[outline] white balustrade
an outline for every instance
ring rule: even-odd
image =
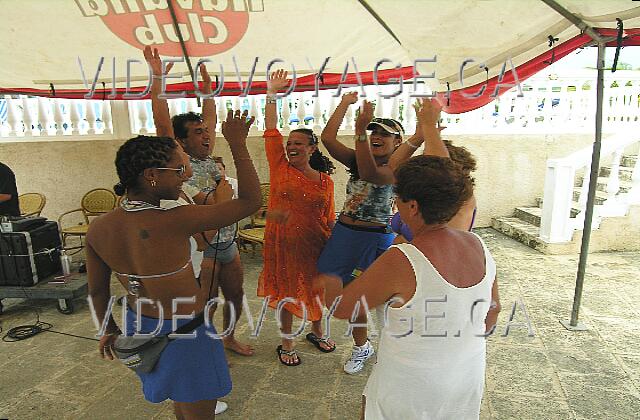
[[[54,121],[56,130],[55,132],[56,136],[60,136],[64,135],[64,128],[65,120],[64,115],[62,109],[62,104],[61,99],[57,99],[53,102],[54,108]]]
[[[313,99],[313,122],[314,120],[313,129],[314,131],[318,131],[322,130],[322,115],[321,104],[320,106],[321,98],[319,94],[318,96]]]
[[[548,242],[565,242],[571,240],[574,230],[578,230],[583,228],[590,178],[592,146],[588,146],[564,158],[548,160],[545,181],[540,230],[540,237]],[[640,204],[640,156],[636,161],[632,176],[632,185],[629,191],[624,194],[620,192],[620,165],[625,149],[640,143],[640,136],[636,136],[625,130],[624,132],[603,138],[600,152],[602,161],[611,158],[610,171],[606,188],[607,197],[604,203],[600,205],[595,205],[592,229],[597,229],[603,217],[624,216],[628,211],[630,205]],[[583,173],[581,185],[577,204],[573,203],[576,173]],[[571,217],[571,209],[575,206],[579,212],[575,217]]]
[[[296,115],[298,120],[297,127],[298,128],[304,128],[305,126],[305,116],[306,118],[305,102],[304,93],[301,92],[297,94],[297,110]]]
[[[222,122],[226,120],[227,116],[227,99],[224,97],[215,98],[216,102],[217,120],[217,125],[216,130],[221,133]]]
[[[291,131],[290,122],[290,112],[288,96],[287,98],[286,96],[281,99],[281,110],[280,114],[282,121],[282,133],[287,134]]]
[[[254,117],[256,121],[251,126],[249,131],[249,135],[257,135],[260,131],[258,127],[258,102],[259,100],[255,95],[250,97],[250,104],[249,115],[250,117]]]
[[[45,98],[39,97],[38,100],[38,121],[40,128],[40,136],[48,136],[49,124],[49,113],[50,111],[49,100]]]
[[[78,110],[78,106],[86,104],[82,101],[78,101],[74,99],[70,99],[68,105],[69,107],[71,127],[71,135],[80,135],[81,133],[80,127],[81,119],[80,114]]]
[[[522,83],[525,87],[523,97],[517,97],[517,90],[512,90],[481,108],[461,114],[451,115],[441,114],[448,135],[493,133],[506,134],[526,134],[589,133],[594,130],[595,102],[595,83],[585,76],[553,80],[534,77]],[[7,112],[0,136],[17,139],[49,135],[56,136],[91,138],[113,137],[115,133],[146,133],[154,131],[148,101],[129,101],[128,126],[115,129],[124,119],[111,113],[122,110],[112,106],[119,101],[102,101],[99,108],[84,100],[61,100],[46,98],[31,99],[27,97],[5,96]],[[630,74],[617,74],[606,80],[604,116],[605,122],[603,129],[605,134],[627,131],[632,132],[640,117],[640,77]],[[306,126],[307,106],[311,106],[313,124],[308,126],[320,132],[341,99],[334,96],[335,90],[320,91],[318,97],[312,97],[311,92],[295,93],[280,101],[282,130],[286,135],[292,127],[290,121],[293,114],[298,120],[296,127]],[[398,87],[382,87],[381,92],[375,87],[366,86],[366,98],[376,101],[375,116],[395,118],[402,122],[407,135],[415,132],[415,114],[411,104],[416,100],[409,96],[411,89],[406,89],[400,94],[386,99],[380,95],[396,92]],[[263,128],[263,95],[247,96],[250,114],[256,118],[256,125],[251,128],[251,135],[258,135]],[[171,115],[198,110],[195,98],[180,98],[168,100]],[[244,97],[218,97],[217,111],[219,124],[226,118],[226,101],[231,100],[235,109],[247,108]],[[359,103],[349,107],[341,126],[341,132],[346,135],[353,133],[355,116]],[[617,87],[610,87],[615,80]]]
[[[103,134],[108,135],[109,135],[113,133],[112,122],[111,107],[111,103],[108,101],[104,101],[102,102],[103,106]]]
[[[34,121],[31,110],[30,102],[31,102],[30,98],[23,96],[22,99],[23,118],[24,128],[24,132],[26,136],[31,136],[35,135],[36,131],[36,127],[35,126]]]
[[[16,137],[18,130],[17,125],[20,119],[18,118],[14,101],[9,95],[6,96],[7,112],[7,123],[9,128],[8,135],[10,137]]]

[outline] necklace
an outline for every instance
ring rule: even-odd
[[[154,210],[168,210],[162,207],[140,200],[129,200],[128,198],[124,198],[121,203],[121,208],[127,212],[131,212],[149,210],[153,209]]]

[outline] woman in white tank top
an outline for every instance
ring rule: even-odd
[[[472,184],[449,158],[432,156],[419,156],[411,159],[396,171],[398,207],[403,219],[416,235],[411,243],[394,246],[379,258],[358,278],[342,290],[341,282],[326,282],[326,304],[331,305],[335,298],[342,293],[342,299],[334,314],[338,318],[349,319],[357,302],[365,300],[369,309],[379,306],[386,307],[386,321],[380,342],[378,359],[363,393],[363,419],[478,419],[483,390],[486,354],[485,332],[491,332],[497,320],[499,305],[495,261],[478,235],[446,227],[448,222],[472,193]]]

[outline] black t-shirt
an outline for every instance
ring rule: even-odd
[[[0,194],[7,194],[12,195],[10,199],[6,201],[0,202],[0,215],[19,216],[20,213],[17,189],[14,172],[7,166],[0,162]]]

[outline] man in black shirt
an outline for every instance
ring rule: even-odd
[[[15,176],[12,170],[4,164],[0,162],[0,215],[13,216],[19,216],[20,212],[18,199],[18,195]]]

